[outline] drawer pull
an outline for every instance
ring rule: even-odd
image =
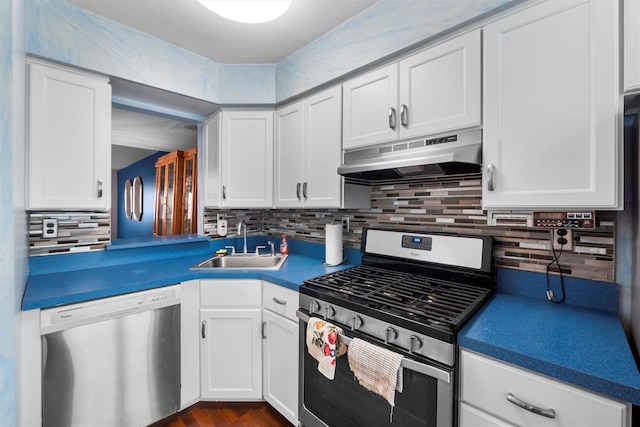
[[[287,301],[285,300],[281,300],[275,297],[273,297],[273,301],[277,304],[282,305],[286,305],[287,303]]]
[[[527,403],[515,397],[512,393],[507,393],[507,400],[511,403],[519,407],[536,414],[549,418],[555,418],[555,411],[552,409],[543,409]]]

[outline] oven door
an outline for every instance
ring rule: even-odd
[[[308,352],[305,342],[307,323],[310,316],[303,310],[297,310],[299,320],[299,421],[303,427],[367,427],[378,426],[425,427],[452,427],[454,418],[454,387],[455,381],[453,369],[425,363],[411,358],[408,354],[401,352],[405,357],[403,361],[403,391],[396,394],[393,413],[388,402],[383,398],[359,385],[350,370],[346,354],[337,360],[335,380],[329,380],[317,370],[317,362]],[[397,352],[399,351],[377,340],[350,330],[340,325],[345,333],[339,338],[346,343],[354,336]]]

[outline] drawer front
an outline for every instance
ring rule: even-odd
[[[298,307],[299,299],[298,292],[292,290],[284,287],[265,282],[263,284],[263,297],[262,304],[264,308],[286,317],[297,322],[296,314],[295,314]]]
[[[602,427],[607,426],[628,426],[630,414],[629,405],[532,372],[503,362],[463,350],[461,354],[461,387],[460,396],[462,401],[506,421],[517,425]],[[552,409],[555,413],[555,418],[549,418],[533,413],[510,402],[506,397],[509,393],[516,398],[531,405],[547,410]]]
[[[200,302],[201,306],[261,306],[261,281],[257,280],[200,280]]]

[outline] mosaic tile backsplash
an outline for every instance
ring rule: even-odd
[[[359,248],[363,228],[367,226],[385,228],[489,235],[495,238],[494,254],[497,266],[543,273],[553,258],[550,230],[512,227],[487,227],[487,213],[481,208],[481,173],[463,176],[431,178],[425,180],[377,184],[372,187],[372,207],[368,210],[321,209],[221,210],[206,209],[204,214],[205,234],[215,238],[216,213],[223,213],[227,216],[229,235],[234,234],[238,221],[245,220],[250,234],[285,235],[296,239],[324,243],[324,225],[333,221],[339,222],[344,215],[350,218],[350,231],[343,234],[344,246]],[[568,276],[614,282],[614,242],[615,212],[596,211],[596,230],[574,231],[573,251],[563,251],[559,259],[563,274]],[[553,273],[559,273],[555,264],[549,270]]]
[[[110,215],[109,211],[101,212],[92,211],[72,212],[42,212],[31,211],[29,215],[29,255],[43,255],[59,253],[77,252],[103,249],[110,241]],[[54,238],[44,238],[43,233],[43,219],[58,219],[58,236]]]
[[[228,237],[234,235],[239,221],[246,220],[248,235],[263,234],[277,236],[284,234],[293,239],[324,243],[324,228],[327,223],[338,222],[345,216],[349,217],[350,231],[343,234],[344,246],[359,248],[363,228],[367,226],[409,230],[490,235],[496,239],[494,254],[497,266],[544,273],[553,256],[549,230],[512,227],[487,227],[487,212],[481,208],[481,173],[461,176],[432,178],[422,180],[376,184],[372,188],[371,209],[363,210],[328,209],[284,209],[246,210],[206,209],[204,215],[204,233],[216,239],[216,214],[225,213],[228,223]],[[102,249],[110,242],[109,212],[29,212],[30,255],[40,255]],[[615,282],[615,212],[596,211],[596,229],[573,231],[573,251],[563,251],[559,258],[563,275],[611,282]],[[59,238],[46,240],[42,235],[42,222],[43,218],[58,218]],[[559,268],[554,264],[549,270],[557,275]]]

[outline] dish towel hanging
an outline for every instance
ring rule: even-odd
[[[342,355],[346,352],[346,346],[338,341],[338,335],[342,333],[342,329],[330,323],[315,317],[311,317],[308,322],[306,333],[306,341],[309,354],[318,361],[318,370],[328,379],[333,380],[335,376],[335,372],[336,358]]]
[[[393,413],[393,408],[395,404],[395,391],[402,392],[403,388],[403,371],[401,365],[403,356],[383,348],[379,347],[357,338],[353,338],[348,347],[347,355],[350,368],[360,385],[386,399],[391,406],[391,418]]]

